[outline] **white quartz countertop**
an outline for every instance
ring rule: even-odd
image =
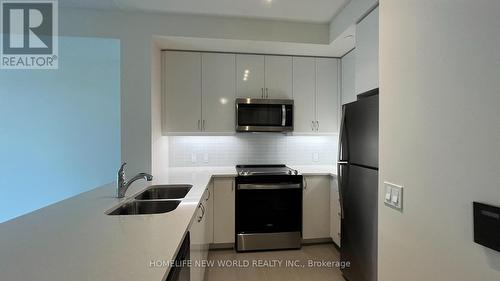
[[[235,176],[235,167],[198,167],[196,168],[170,168],[154,178],[153,182],[139,181],[133,184],[127,192],[127,198],[121,199],[115,198],[115,183],[108,184],[4,223],[0,224],[0,280],[19,281],[33,280],[42,281],[137,281],[146,280],[150,281],[163,280],[170,268],[150,267],[150,261],[161,260],[168,261],[174,259],[179,246],[192,220],[199,202],[212,176],[217,177]],[[148,186],[158,184],[191,184],[194,186],[175,210],[169,213],[150,215],[110,216],[105,213]],[[291,166],[304,175],[335,175],[335,166]]]

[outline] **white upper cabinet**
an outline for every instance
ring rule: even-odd
[[[202,53],[202,130],[206,132],[234,132],[235,128],[235,82],[235,54],[209,53]]]
[[[316,58],[316,121],[317,131],[321,133],[331,133],[338,132],[338,120],[339,110],[338,101],[338,59],[322,58]]]
[[[379,73],[378,68],[379,64],[378,57],[379,44],[378,40],[379,20],[379,13],[377,7],[356,26],[356,44],[355,83],[356,95],[379,87]]]
[[[271,56],[238,54],[236,57],[236,91],[238,97],[249,98],[292,99],[292,57],[286,56]]]
[[[292,99],[292,57],[286,56],[265,56],[265,98],[274,99]]]
[[[339,96],[338,89],[338,59],[328,58],[317,58],[293,57],[293,91],[295,114],[294,133],[338,133],[338,112],[339,108],[338,103]]]
[[[237,54],[236,57],[236,82],[237,96],[245,98],[264,98],[264,87],[265,89],[264,80],[265,58],[261,55],[247,55]]]
[[[355,85],[355,56],[356,50],[352,50],[352,51],[345,55],[341,60],[341,75],[342,79],[341,95],[342,105],[352,102],[356,101],[357,97],[356,98]]]
[[[293,57],[293,82],[294,104],[294,132],[306,132],[310,133],[315,131],[315,75],[315,58],[303,57]]]
[[[164,110],[164,129],[168,132],[200,132],[201,118],[201,54],[196,52],[187,52],[167,51],[164,56],[164,77],[165,81],[164,90],[165,101]]]
[[[330,58],[250,55],[243,54],[211,53],[181,51],[165,51],[163,57],[163,104],[163,133],[167,135],[202,133],[231,134],[235,133],[235,97],[267,99],[294,99],[294,132],[299,133],[338,133],[338,74],[339,60]]]

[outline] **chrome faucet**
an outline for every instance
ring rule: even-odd
[[[148,181],[152,181],[153,177],[152,175],[145,173],[140,173],[135,176],[129,180],[127,181],[125,176],[125,172],[124,169],[127,163],[123,163],[120,168],[118,172],[117,187],[117,198],[122,198],[124,197],[127,190],[132,183],[140,179],[144,179]]]

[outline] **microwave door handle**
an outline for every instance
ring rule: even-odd
[[[282,124],[280,124],[284,127],[286,124],[286,106],[284,105],[282,105]]]

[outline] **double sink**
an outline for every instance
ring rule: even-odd
[[[133,200],[122,204],[108,213],[108,215],[136,215],[155,214],[166,213],[174,210],[177,208],[181,201],[187,194],[192,187],[192,185],[155,185],[147,188],[139,194],[135,196]]]

